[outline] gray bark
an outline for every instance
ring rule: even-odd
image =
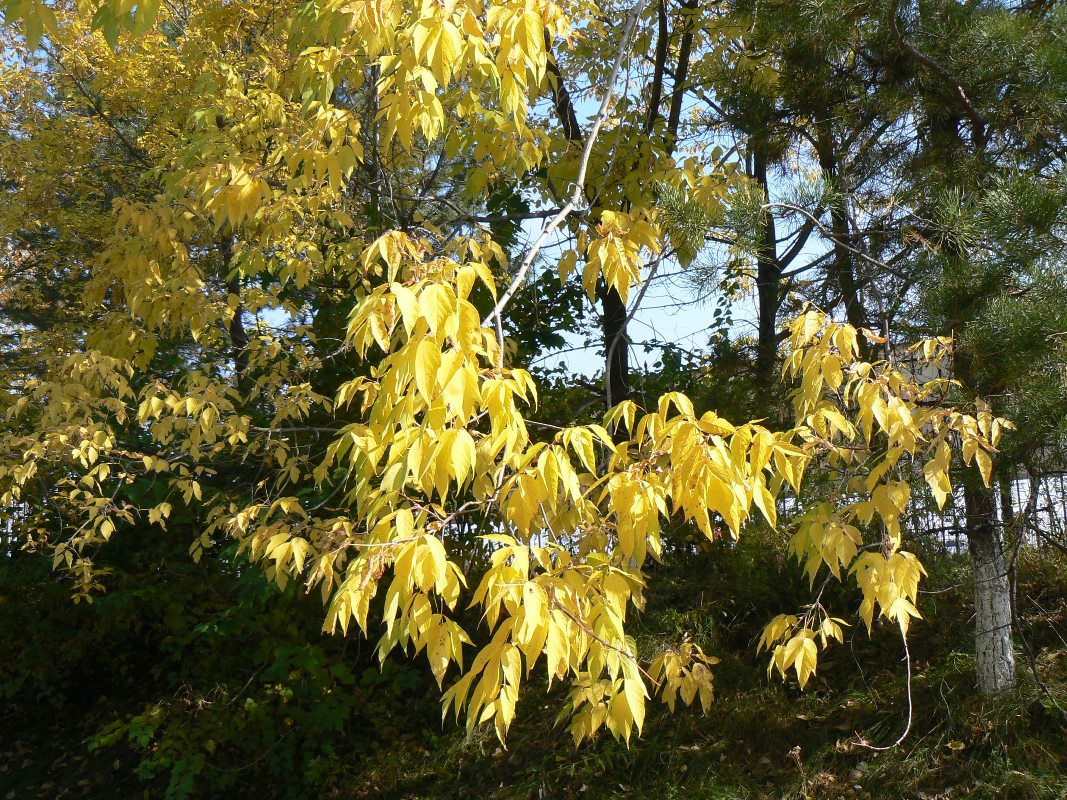
[[[965,488],[968,540],[974,566],[974,584],[977,668],[978,688],[984,694],[996,694],[1011,688],[1015,682],[1015,666],[1012,638],[1011,596],[1005,556],[1003,530],[997,523],[994,491],[981,486]]]

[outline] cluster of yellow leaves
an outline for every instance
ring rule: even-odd
[[[419,243],[394,231],[368,246],[362,261],[381,281],[351,312],[348,337],[360,354],[379,348],[371,373],[344,384],[334,399],[334,408],[359,407],[362,421],[346,426],[315,472],[322,482],[337,465],[345,469],[346,504],[364,533],[305,524],[311,547],[298,553],[309,583],[331,593],[326,628],[347,630],[350,618],[366,633],[379,623],[368,617],[372,599],[386,582],[382,657],[396,647],[425,650],[440,681],[453,663],[462,672],[445,694],[445,709],[465,709],[469,724],[492,719],[502,739],[511,722],[522,679],[543,656],[549,677],[572,680],[572,731],[579,740],[604,726],[624,738],[642,725],[647,691],[636,650],[624,627],[629,604],[640,603],[643,561],[660,553],[660,522],[673,514],[692,521],[711,538],[720,519],[737,535],[754,504],[773,522],[778,468],[797,489],[807,457],[801,448],[755,424],[735,426],[710,412],[698,417],[684,394],[666,394],[655,411],[639,415],[634,403],[620,404],[601,424],[561,429],[550,442],[531,442],[520,407],[537,399],[533,382],[524,370],[499,367],[496,332],[483,327],[468,296],[478,282],[493,295],[492,277],[480,263],[429,257]],[[500,531],[480,537],[490,550],[489,564],[468,602],[481,610],[489,639],[465,671],[461,645],[474,639],[447,615],[462,594],[463,572],[442,546],[468,517],[489,512]],[[665,701],[710,699],[709,664],[690,648],[660,661]],[[233,533],[266,542],[261,553],[270,560],[285,540],[270,526],[258,533],[246,526]],[[468,255],[486,251],[484,243],[468,243]],[[263,513],[262,509],[245,509],[245,520]]]
[[[687,640],[675,649],[666,650],[651,663],[649,670],[649,677],[663,686],[662,699],[673,713],[679,695],[686,706],[691,704],[698,695],[704,714],[709,713],[714,697],[713,679],[711,669],[718,662],[717,658],[705,655],[699,646]]]
[[[298,44],[337,53],[331,73],[373,62],[379,71],[378,103],[386,137],[412,152],[421,140],[431,142],[444,136],[451,153],[476,141],[475,159],[487,159],[474,190],[483,188],[487,179],[504,169],[531,168],[541,161],[543,148],[527,124],[528,107],[543,85],[548,61],[547,42],[571,35],[570,22],[557,4],[543,0],[510,0],[498,3],[463,1],[408,3],[397,0],[378,2],[331,1],[306,4],[299,12],[293,38]],[[458,117],[463,126],[448,124]]]
[[[870,362],[860,359],[859,335],[878,345],[885,341],[870,332],[833,322],[819,311],[808,311],[791,324],[790,355],[783,370],[800,383],[793,395],[794,410],[803,427],[798,430],[820,467],[835,478],[835,500],[812,503],[798,516],[788,549],[802,564],[813,586],[825,566],[827,579],[853,578],[863,594],[858,614],[870,632],[876,614],[896,624],[905,637],[911,620],[921,616],[916,606],[923,566],[915,555],[902,549],[901,521],[912,500],[909,478],[917,472],[924,476],[940,508],[951,493],[952,442],[958,442],[965,463],[975,462],[987,487],[991,477],[991,456],[1007,423],[979,402],[977,415],[969,415],[942,404],[950,382],[936,377],[925,381],[898,368],[891,360]],[[815,672],[818,658],[817,637],[824,648],[830,639],[842,640],[841,620],[831,616],[820,602],[822,591],[800,616],[779,615],[765,629],[759,648],[772,650],[771,667],[784,676],[792,667],[803,687]],[[922,352],[925,364],[941,362],[951,341],[944,338],[921,343],[910,350]]]
[[[595,235],[586,243],[584,233],[579,240],[579,248],[585,251],[585,266],[582,277],[582,282],[588,296],[593,299],[598,281],[602,279],[607,286],[617,290],[624,303],[627,300],[631,287],[639,281],[642,264],[641,253],[644,248],[654,254],[659,253],[661,249],[659,232],[652,222],[641,218],[643,214],[603,211],[600,222],[595,228]]]

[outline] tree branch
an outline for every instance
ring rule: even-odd
[[[495,317],[499,323],[503,311],[525,280],[527,273],[549,237],[567,218],[580,202],[593,147],[600,130],[607,118],[612,105],[616,83],[624,60],[628,52],[637,22],[646,0],[638,0],[631,12],[593,125],[587,136],[573,190],[568,201],[545,226],[524,259],[514,279],[492,310],[483,320],[482,325],[488,327]],[[566,130],[575,112],[567,97],[567,102],[570,108],[570,116],[564,124]],[[500,341],[499,365],[503,366],[503,342]],[[498,324],[498,340],[503,338]]]

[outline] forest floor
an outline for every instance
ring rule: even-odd
[[[738,554],[726,559],[698,555],[653,574],[648,607],[640,617],[638,644],[646,650],[689,635],[722,660],[715,668],[717,698],[708,715],[682,706],[672,715],[658,702],[652,704],[642,735],[627,744],[604,736],[576,747],[558,717],[565,691],[558,685],[548,692],[535,674],[524,693],[505,750],[487,725],[468,732],[449,719],[441,726],[433,681],[424,681],[384,709],[392,717],[385,735],[352,724],[342,729],[314,776],[283,793],[261,768],[283,751],[266,748],[257,761],[228,768],[225,794],[202,777],[184,784],[144,769],[148,749],[127,741],[94,749],[87,744],[108,722],[145,705],[146,698],[132,698],[125,709],[101,697],[32,715],[25,706],[0,711],[0,799],[53,798],[313,797],[340,800],[466,800],[623,798],[669,800],[676,798],[958,800],[962,799],[1061,800],[1067,797],[1067,720],[1056,705],[1067,708],[1067,558],[1048,554],[1027,555],[1018,588],[1019,606],[1042,686],[1035,679],[1023,641],[1017,638],[1019,689],[997,698],[981,698],[975,693],[966,560],[947,558],[933,565],[922,607],[926,619],[915,623],[911,631],[910,729],[900,745],[891,746],[909,724],[909,683],[899,634],[876,624],[871,637],[862,625],[850,628],[845,644],[827,651],[807,692],[766,673],[767,656],[755,653],[760,627],[772,610],[786,610],[807,587],[782,584]],[[847,591],[833,602],[853,602]]]
[[[965,584],[925,597],[927,622],[915,625],[909,638],[912,661],[910,731],[899,745],[891,746],[908,724],[908,679],[900,639],[890,630],[852,629],[845,646],[828,652],[813,685],[805,693],[766,675],[767,655],[755,655],[756,631],[738,637],[729,602],[710,602],[683,618],[664,610],[652,611],[648,625],[654,636],[686,630],[719,645],[708,648],[722,659],[715,669],[718,698],[706,717],[695,709],[680,709],[669,715],[661,705],[649,717],[641,737],[628,745],[605,738],[575,748],[564,727],[554,724],[563,693],[527,697],[503,750],[488,727],[442,737],[424,752],[384,752],[351,776],[361,790],[336,797],[397,798],[500,798],[648,798],[652,800],[830,799],[953,800],[960,798],[1015,800],[1064,800],[1067,796],[1067,719],[1056,705],[1067,709],[1067,577],[1042,573],[1018,589],[1031,608],[1024,621],[1043,686],[1038,685],[1020,641],[1018,690],[993,699],[976,695],[974,657],[965,647],[973,629],[967,615],[969,591]],[[957,567],[945,563],[940,577]]]

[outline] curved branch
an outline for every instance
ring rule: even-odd
[[[905,38],[901,30],[895,13],[891,15],[893,32],[898,42],[905,51],[948,83],[954,91],[954,95],[971,123],[976,145],[979,149],[983,148],[987,140],[986,121],[976,109],[962,86],[942,64],[919,50]]]

